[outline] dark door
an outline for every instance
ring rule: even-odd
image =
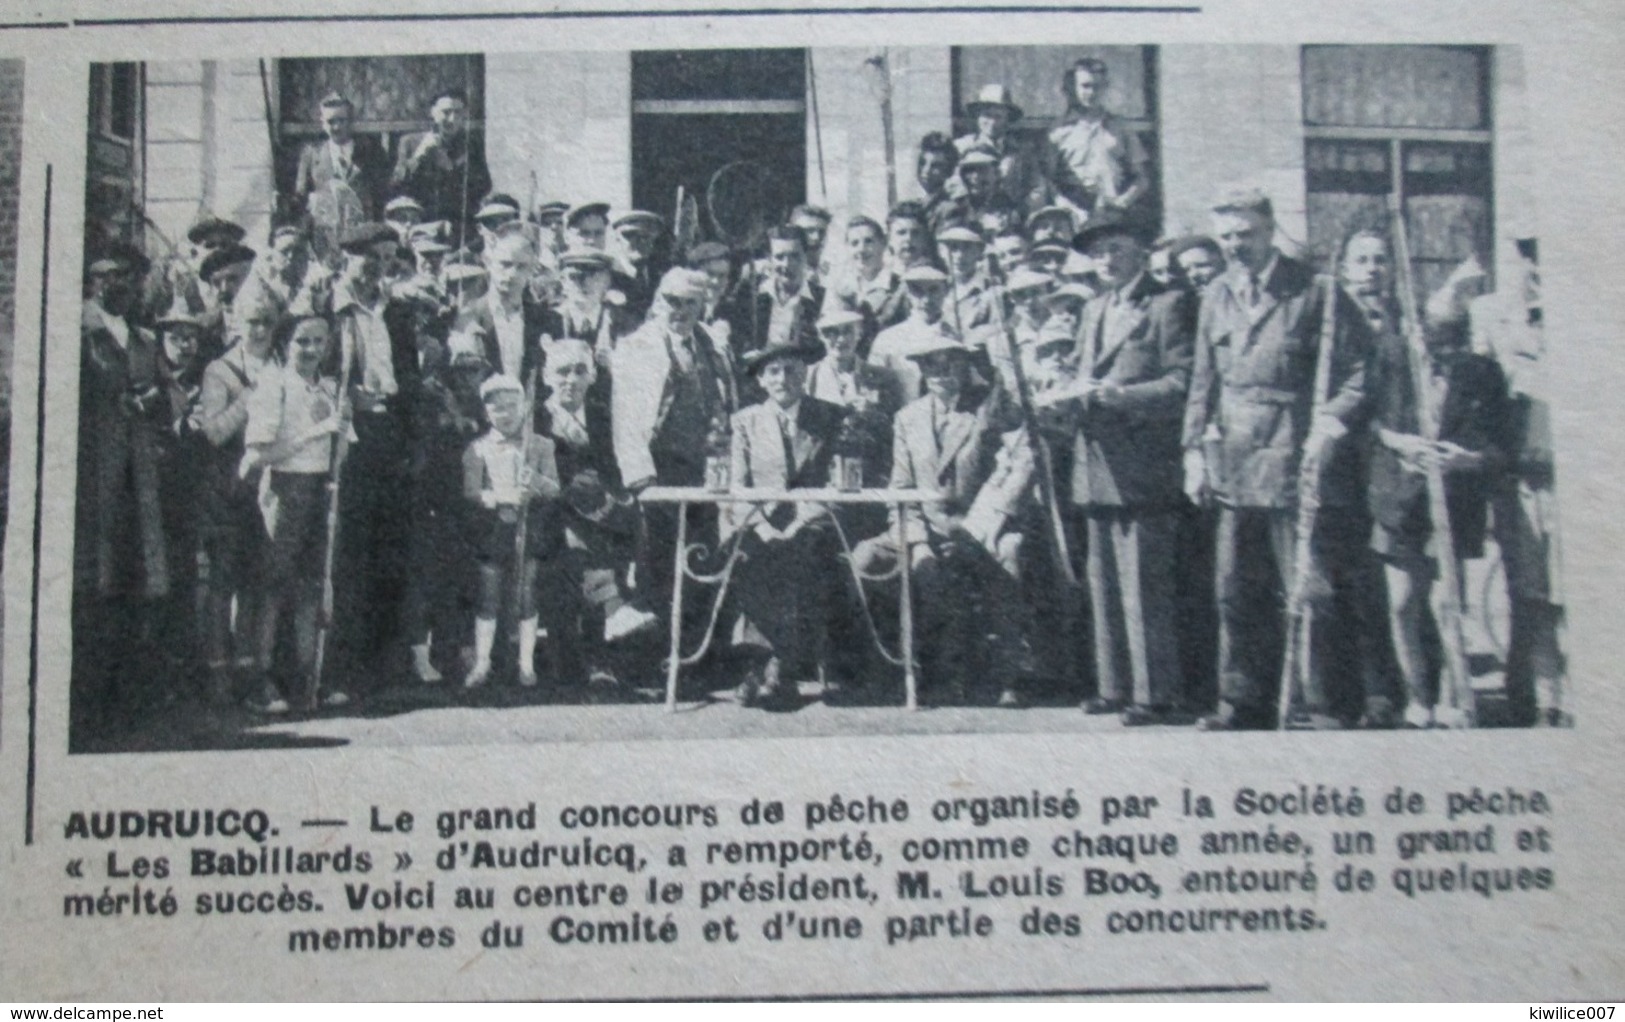
[[[711,208],[711,185],[718,172],[731,165],[754,163],[760,171],[741,175],[737,167],[727,175],[736,185],[726,190],[736,203],[744,195],[753,195],[768,223],[782,219],[793,206],[806,200],[805,58],[802,50],[762,50],[654,51],[633,53],[632,191],[634,205],[673,220],[678,188],[695,197],[698,206],[700,239],[719,237],[718,220],[726,226],[740,223],[739,210],[727,208],[729,196],[717,195],[718,209]],[[757,182],[754,188],[737,187],[741,179]]]

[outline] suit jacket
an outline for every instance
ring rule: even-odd
[[[1477,556],[1482,552],[1490,498],[1503,483],[1512,460],[1514,420],[1506,377],[1494,360],[1482,355],[1466,355],[1448,369],[1448,386],[1440,412],[1439,437],[1485,456],[1482,470],[1446,475],[1446,499],[1454,543],[1460,556]],[[1397,454],[1374,440],[1371,447],[1369,506],[1375,520],[1385,528],[1414,535],[1431,533],[1425,475],[1405,470]],[[1403,338],[1386,335],[1368,370],[1373,426],[1410,434],[1420,433],[1415,389]]]
[[[1103,294],[1087,302],[1081,321],[1081,376],[1121,386],[1123,403],[1115,408],[1092,405],[1078,411],[1073,464],[1073,501],[1081,506],[1177,507],[1182,497],[1181,429],[1192,361],[1196,313],[1195,297],[1182,289],[1167,290],[1145,273],[1125,291],[1122,307],[1110,314],[1116,293]]]
[[[1239,507],[1291,508],[1297,504],[1300,456],[1308,432],[1327,284],[1305,264],[1282,255],[1264,283],[1257,308],[1248,306],[1246,269],[1237,266],[1208,285],[1202,299],[1192,380],[1185,413],[1183,443],[1185,449],[1211,449],[1203,440],[1210,425],[1220,434],[1218,464],[1208,461],[1220,501]],[[1328,398],[1321,410],[1354,431],[1364,428],[1364,368],[1371,342],[1371,331],[1361,310],[1341,288],[1335,288],[1335,328]],[[1363,499],[1358,467],[1358,444],[1342,442],[1322,468],[1322,502],[1352,507]]]
[[[88,596],[161,595],[168,590],[168,554],[162,525],[158,473],[158,437],[167,403],[158,389],[159,342],[150,331],[131,323],[126,346],[119,345],[98,306],[87,302],[82,319],[75,541],[75,586]],[[136,592],[123,588],[136,583]]]
[[[391,342],[391,364],[398,392],[389,402],[387,412],[401,438],[413,437],[419,418],[417,412],[422,381],[421,361],[418,354],[415,311],[409,303],[390,300],[385,303],[382,317]],[[351,321],[355,313],[342,287],[335,295],[334,318],[341,338],[354,328]],[[359,388],[362,384],[359,373],[352,371],[351,386]],[[410,459],[410,451],[401,451],[400,456],[404,464]],[[359,350],[353,341],[344,341],[353,352]]]
[[[790,301],[795,307],[792,329],[796,338],[803,341],[818,341],[817,322],[824,304],[825,288],[809,279],[805,284],[802,293]],[[775,296],[770,293],[772,282],[764,279],[764,289],[754,294],[755,318],[748,326],[744,337],[734,339],[734,347],[741,353],[759,349],[769,342]]]
[[[940,499],[921,508],[905,510],[904,535],[910,545],[946,537],[955,519],[963,517],[992,471],[999,438],[996,426],[998,396],[969,388],[943,419],[940,446],[934,431],[934,398],[927,394],[903,407],[894,418],[892,488],[918,488],[939,493]]]
[[[464,131],[461,144],[450,150],[443,143],[424,154],[419,154],[434,131],[408,136],[401,141],[397,162],[390,180],[390,188],[394,193],[410,195],[424,207],[424,221],[447,220],[455,225],[470,221],[481,200],[491,190],[492,182],[485,157],[483,138],[472,132]]]
[[[590,343],[601,368],[607,368],[613,351],[620,339],[630,333],[636,326],[638,321],[628,311],[626,307],[606,300],[601,307],[599,318],[585,329],[567,322],[561,307],[556,305],[541,306],[540,320],[540,334],[556,339],[578,338]]]
[[[321,226],[330,229],[339,227],[336,219],[320,215],[326,204],[318,200],[313,207],[312,194],[323,192],[335,184],[346,185],[359,201],[361,219],[345,218],[349,225],[379,219],[382,198],[389,183],[390,168],[387,156],[376,138],[364,135],[353,136],[352,157],[347,168],[340,166],[325,138],[305,143],[301,148],[295,177],[294,194],[303,212]]]
[[[677,394],[672,384],[673,353],[664,322],[652,319],[620,342],[611,358],[611,402],[615,455],[623,478],[629,484],[657,476],[653,447],[657,445],[703,452],[706,436],[667,437],[664,433]],[[730,412],[738,406],[732,351],[702,326],[695,330],[696,347],[714,368],[722,408]]]
[[[469,305],[457,320],[455,330],[476,329],[480,331],[485,358],[494,372],[506,371],[501,360],[501,351],[492,313],[492,303],[500,299],[489,293]],[[541,356],[539,340],[547,330],[549,309],[526,296],[522,301],[523,337],[523,351],[518,375],[522,383],[528,384],[533,370],[539,369]]]
[[[787,446],[776,407],[768,400],[742,409],[732,419],[731,478],[734,485],[745,488],[782,489],[813,488],[829,485],[834,448],[845,414],[844,407],[804,395],[797,409],[795,437]],[[745,526],[752,513],[751,505],[737,503],[724,505],[720,530],[724,539]],[[764,511],[769,521],[782,527],[794,517],[794,507],[782,503]],[[786,457],[794,459],[793,470]]]

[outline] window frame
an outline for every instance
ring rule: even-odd
[[[1314,49],[1345,48],[1386,48],[1387,44],[1311,44],[1300,47],[1301,126],[1304,138],[1306,196],[1333,193],[1312,188],[1309,152],[1316,141],[1386,143],[1389,174],[1386,196],[1391,196],[1402,213],[1407,210],[1407,202],[1415,196],[1406,189],[1406,171],[1404,161],[1408,147],[1419,144],[1435,144],[1483,147],[1489,170],[1482,194],[1464,191],[1458,194],[1482,198],[1486,205],[1486,243],[1493,245],[1497,213],[1494,168],[1496,155],[1494,89],[1495,47],[1490,45],[1454,46],[1444,48],[1471,51],[1478,57],[1478,83],[1486,128],[1441,128],[1344,126],[1309,123],[1309,95],[1306,87],[1309,52]],[[1410,269],[1413,281],[1418,278],[1417,265],[1433,260],[1417,256],[1413,250]],[[1493,262],[1487,250],[1477,253],[1488,269]]]

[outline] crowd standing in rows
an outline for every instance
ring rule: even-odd
[[[1418,394],[1394,280],[1400,268],[1385,224],[1353,233],[1338,253],[1334,280],[1280,250],[1269,196],[1237,189],[1213,202],[1211,234],[1152,238],[1147,157],[1134,133],[1100,105],[1106,67],[1083,59],[1065,77],[1066,114],[1040,147],[1023,147],[1010,129],[1023,115],[998,84],[978,93],[972,134],[928,134],[916,148],[920,199],[843,221],[801,205],[748,252],[692,237],[679,247],[661,216],[595,202],[526,201],[495,191],[459,94],[436,97],[430,131],[403,139],[393,165],[341,95],[321,102],[322,138],[303,147],[286,216],[253,248],[239,225],[206,215],[188,233],[189,251],[155,265],[133,245],[100,245],[86,266],[74,624],[76,713],[143,695],[185,699],[174,678],[205,677],[204,697],[279,715],[315,691],[330,708],[394,684],[517,687],[611,698],[658,675],[658,642],[641,641],[670,615],[678,510],[638,498],[649,486],[705,487],[719,457],[732,486],[786,491],[843,485],[930,491],[898,524],[879,508],[795,502],[690,506],[689,541],[743,551],[724,622],[743,705],[798,706],[798,681],[822,674],[828,700],[892,701],[899,673],[870,654],[865,612],[895,640],[886,600],[860,592],[839,558],[874,576],[908,558],[914,580],[925,700],[1014,706],[1059,696],[1132,724],[1193,720],[1208,730],[1277,724],[1285,595],[1301,583],[1312,628],[1288,724],[1312,728],[1459,725],[1438,684],[1437,558],[1480,559],[1491,531],[1502,551],[1512,613],[1507,688],[1522,722],[1560,723],[1559,615],[1533,241],[1522,244],[1528,280],[1479,298],[1468,268],[1426,303],[1427,394]],[[1438,549],[1424,479],[1443,471],[1455,550]],[[1299,543],[1306,472],[1319,510],[1308,543]],[[129,663],[168,665],[137,679]]]

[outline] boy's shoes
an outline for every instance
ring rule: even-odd
[[[250,699],[246,704],[247,708],[253,712],[272,716],[288,714],[290,708],[288,703],[273,685],[266,683],[259,696]]]
[[[530,669],[520,669],[518,673],[518,683],[521,687],[528,688],[533,688],[537,686],[538,682],[538,678],[534,670]]]
[[[464,689],[472,689],[484,685],[489,679],[491,668],[490,662],[476,662],[465,677],[464,682]]]
[[[443,676],[435,667],[430,658],[429,649],[427,645],[412,647],[412,669],[417,681],[424,684],[434,684],[443,681]]]
[[[1084,713],[1090,715],[1104,715],[1121,713],[1126,707],[1123,701],[1101,696],[1095,696],[1086,700],[1081,707]]]
[[[340,708],[348,705],[351,700],[349,696],[344,690],[335,688],[328,691],[320,698],[324,708]]]
[[[1448,729],[1467,729],[1473,726],[1471,712],[1466,707],[1452,707],[1440,706],[1435,708],[1434,717],[1434,727]]]
[[[629,637],[652,627],[659,621],[655,614],[625,603],[605,620],[604,631],[605,642],[613,643]]]
[[[1562,728],[1573,727],[1574,723],[1573,715],[1557,707],[1549,707],[1538,711],[1535,723],[1535,727],[1545,727]]]
[[[1415,702],[1409,702],[1405,708],[1402,720],[1402,726],[1408,729],[1425,729],[1433,726],[1433,714],[1432,709]]]

